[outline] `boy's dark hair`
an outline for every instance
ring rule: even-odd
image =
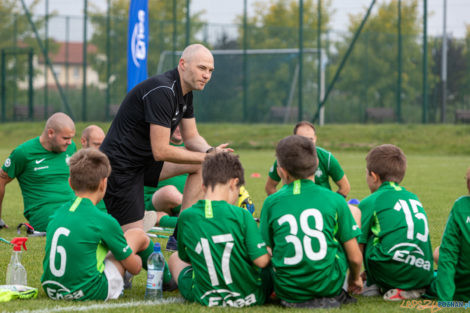
[[[298,134],[297,133],[298,128],[306,126],[309,127],[311,127],[315,133],[316,135],[316,130],[314,125],[311,123],[307,121],[299,121],[295,126],[293,132],[294,135]]]
[[[278,144],[276,150],[276,154],[278,165],[286,170],[294,179],[304,179],[313,175],[317,169],[318,163],[317,155],[315,146],[312,141],[302,136],[296,135],[292,135],[281,140]]]
[[[391,144],[385,144],[376,147],[370,150],[366,157],[367,169],[369,173],[373,172],[377,174],[382,182],[390,181],[391,182],[400,183],[404,178],[406,170],[406,157],[400,148]]]
[[[202,173],[203,185],[206,187],[210,187],[213,189],[218,184],[226,184],[230,179],[235,178],[239,178],[238,186],[241,186],[245,184],[244,177],[244,170],[239,160],[238,156],[228,152],[220,152],[218,153],[212,153],[206,156],[205,160],[202,164]]]
[[[85,149],[81,149],[70,158],[70,183],[73,190],[79,192],[88,191],[92,192],[97,191],[101,180],[108,177],[111,172],[111,167],[107,156],[99,150],[92,148],[87,148]]]

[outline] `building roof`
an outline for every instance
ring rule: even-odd
[[[50,52],[49,57],[53,64],[64,64],[68,62],[70,64],[80,65],[83,64],[83,42],[65,42],[57,41],[53,43],[59,45],[57,53],[52,54]],[[87,48],[88,55],[91,54],[95,54],[98,50],[96,46],[92,44],[88,43]],[[39,63],[44,63],[43,58],[41,53],[39,56]],[[68,56],[67,53],[67,46],[68,48]]]

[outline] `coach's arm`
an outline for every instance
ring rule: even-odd
[[[7,174],[6,172],[1,169],[0,170],[0,228],[7,227],[8,227],[2,219],[1,217],[3,200],[4,198],[6,184],[7,184],[13,180],[13,178],[10,178]]]
[[[345,197],[349,194],[350,190],[350,184],[346,175],[345,173],[342,178],[334,183],[340,188],[336,191]]]

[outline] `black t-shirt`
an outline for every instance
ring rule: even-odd
[[[154,124],[169,128],[171,128],[171,134],[183,118],[194,118],[192,99],[193,101],[192,91],[183,96],[177,69],[173,69],[163,74],[151,77],[134,87],[127,95],[123,101],[100,148],[106,154],[110,160],[113,170],[128,172],[152,165],[155,161],[153,157],[150,141],[150,124]]]

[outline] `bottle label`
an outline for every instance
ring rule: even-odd
[[[163,271],[159,270],[151,270],[149,269],[147,273],[147,288],[150,289],[159,289],[161,290],[163,286]]]

